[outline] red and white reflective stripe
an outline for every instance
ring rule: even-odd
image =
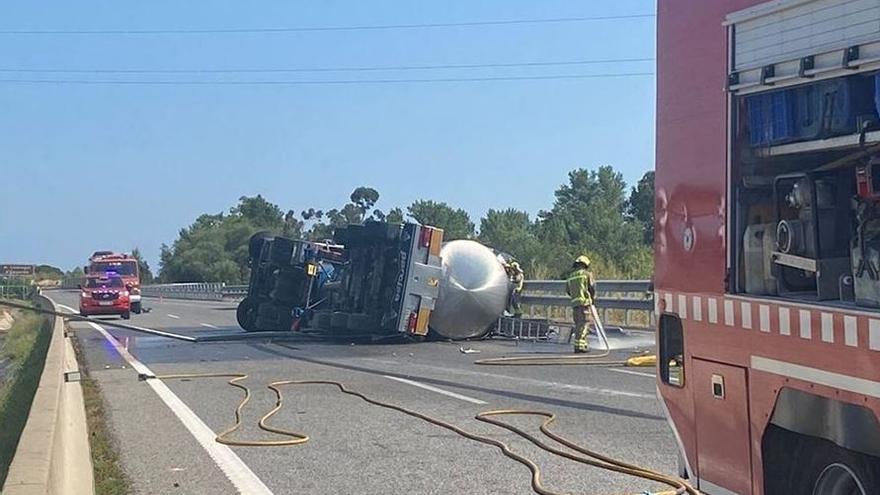
[[[714,327],[744,331],[755,330],[763,334],[791,336],[807,341],[854,348],[866,348],[872,351],[880,351],[880,312],[872,313],[866,310],[837,309],[793,302],[778,302],[740,296],[722,296],[702,295],[658,291],[656,295],[656,311],[675,313],[683,320],[709,323]]]

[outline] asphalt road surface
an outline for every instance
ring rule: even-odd
[[[661,485],[592,468],[552,456],[505,430],[473,420],[475,413],[491,409],[513,408],[549,410],[560,416],[553,429],[599,452],[670,474],[675,473],[676,444],[655,396],[654,369],[577,366],[491,367],[473,365],[474,359],[526,352],[563,350],[551,344],[519,344],[507,341],[482,341],[463,344],[481,353],[463,355],[460,343],[439,342],[373,345],[303,339],[195,344],[113,328],[97,323],[71,322],[84,353],[85,364],[102,391],[110,429],[118,443],[123,465],[137,493],[222,494],[531,494],[529,469],[502,455],[497,448],[480,444],[418,419],[372,405],[325,386],[286,387],[284,408],[270,421],[273,426],[307,433],[312,439],[304,445],[280,447],[229,447],[214,442],[214,435],[230,425],[242,392],[219,378],[138,381],[138,373],[246,373],[253,397],[243,412],[244,427],[233,435],[236,439],[279,439],[257,427],[258,419],[274,406],[274,394],[264,386],[271,381],[317,379],[340,381],[372,397],[410,408],[509,443],[515,451],[538,462],[548,489],[564,493],[629,494],[665,488]],[[133,325],[190,335],[239,334],[233,303],[144,299],[150,313],[131,316]],[[654,345],[652,333],[632,332],[612,340],[616,357]],[[76,292],[47,292],[58,304],[77,308]],[[537,433],[538,418],[522,418],[509,421]]]

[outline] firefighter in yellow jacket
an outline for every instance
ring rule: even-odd
[[[571,272],[567,280],[567,292],[570,297],[575,325],[574,330],[574,353],[584,353],[588,351],[587,335],[590,309],[595,297],[595,282],[590,267],[591,262],[588,256],[582,255],[575,259]]]

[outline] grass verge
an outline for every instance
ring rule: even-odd
[[[132,492],[130,480],[122,468],[118,447],[107,426],[108,421],[106,417],[100,388],[96,380],[91,377],[86,367],[80,343],[74,332],[72,341],[81,369],[81,384],[83,392],[90,446],[93,465],[96,495],[124,495]]]
[[[5,376],[0,383],[0,446],[0,487],[4,482],[17,447],[20,436],[28,417],[34,395],[40,380],[50,340],[52,328],[49,319],[30,312],[15,312],[13,325],[6,334],[0,353],[11,362]]]

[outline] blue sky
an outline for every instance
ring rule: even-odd
[[[435,199],[468,210],[477,223],[487,209],[513,207],[533,213],[552,206],[554,192],[572,168],[614,164],[631,184],[654,165],[654,76],[628,78],[363,85],[265,86],[195,86],[49,85],[0,83],[0,262],[50,263],[68,269],[81,264],[94,249],[142,250],[155,266],[161,242],[171,244],[180,229],[201,213],[227,210],[242,195],[261,194],[285,209],[340,206],[354,187],[365,184],[380,190],[380,209],[407,205],[417,199]],[[594,22],[417,29],[258,34],[88,35],[0,35],[0,68],[101,69],[194,69],[328,67],[504,63],[653,57],[656,48],[653,18]],[[655,12],[654,1],[641,0],[497,0],[412,2],[385,0],[243,2],[230,0],[209,2],[150,1],[4,2],[0,5],[0,31],[54,30],[246,28],[401,24],[642,14]],[[581,66],[355,73],[345,72],[225,75],[121,75],[0,73],[0,79],[239,80],[311,80],[480,77],[653,72],[654,62]]]

